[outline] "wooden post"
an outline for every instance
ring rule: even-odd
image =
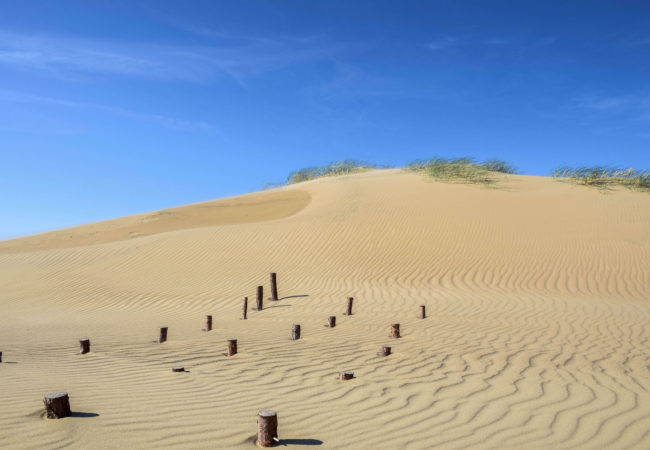
[[[421,319],[425,319],[426,317],[426,312],[425,305],[420,305],[420,313],[419,318]]]
[[[258,423],[257,442],[261,447],[272,447],[277,441],[279,443],[277,429],[278,424],[277,417],[277,412],[270,410],[261,410],[258,412],[257,425]]]
[[[347,309],[345,315],[349,316],[352,315],[353,297],[348,297],[347,302]]]
[[[342,371],[344,372],[339,372],[339,377],[340,381],[343,381],[352,379],[354,377],[354,373],[351,371]]]
[[[298,324],[294,324],[292,330],[292,340],[296,340],[300,339],[301,331],[301,326]]]
[[[393,323],[395,324],[391,324],[391,337],[394,338],[400,338],[400,324],[398,323]]]
[[[336,316],[329,316],[328,321],[328,325],[330,328],[334,328],[336,325]]]
[[[208,332],[212,330],[212,315],[206,315],[205,324],[205,331],[209,331]]]
[[[270,275],[271,291],[272,297],[271,297],[273,301],[278,301],[277,282],[276,273],[271,273]]]
[[[89,338],[83,338],[79,340],[80,346],[79,354],[84,354],[89,352],[90,350],[90,342]]]
[[[391,353],[391,347],[389,346],[382,346],[381,356],[389,356]]]
[[[71,416],[71,412],[68,393],[64,392],[54,393],[45,395],[44,401],[47,417],[51,419],[56,419]]]
[[[237,352],[237,339],[228,339],[227,342],[227,356],[232,356],[236,354]]]
[[[0,352],[0,364],[2,361],[2,352]]]
[[[164,326],[166,327],[160,327],[159,330],[159,334],[158,343],[162,343],[166,341],[167,339],[167,335],[168,327]]]
[[[257,289],[257,297],[256,302],[257,310],[260,311],[263,309],[263,286],[258,286]]]
[[[172,371],[175,372],[183,372],[185,371],[184,367],[180,366],[175,366],[177,367],[172,367]]]
[[[247,317],[248,297],[244,297],[243,306],[243,319],[246,320],[247,318]]]

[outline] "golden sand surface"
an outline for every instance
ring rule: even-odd
[[[258,193],[112,220],[0,243],[0,448],[254,448],[257,410],[277,410],[280,438],[286,447],[371,449],[400,448],[650,448],[650,195],[621,189],[604,192],[543,177],[505,176],[492,187],[439,182],[399,170],[378,170],[360,174],[320,179]],[[263,285],[269,297],[269,272],[277,272],[280,298],[240,320],[243,296],[254,306],[256,286]],[[43,417],[43,395],[68,391],[74,417],[51,421]],[[239,354],[226,358],[226,339],[238,338]],[[78,356],[78,339],[90,337],[91,352]],[[168,342],[154,344],[159,326],[169,326]],[[302,340],[290,341],[293,323],[302,324]],[[390,323],[401,323],[401,339],[390,339]],[[205,314],[213,315],[214,331],[202,332]],[[354,296],[354,315],[344,317],[347,296]],[[354,370],[355,379],[339,382],[338,371]],[[378,357],[382,345],[392,345],[392,356]],[[329,315],[337,315],[337,327],[324,327]],[[429,316],[423,320],[416,316],[423,303]],[[188,372],[174,373],[171,366],[185,366]]]

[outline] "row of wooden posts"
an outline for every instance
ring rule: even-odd
[[[258,414],[257,421],[258,425],[257,442],[261,447],[269,447],[279,442],[277,431],[277,412],[270,410],[260,410]],[[71,416],[71,412],[68,393],[59,392],[46,395],[44,399],[47,418],[59,418]],[[234,356],[237,352],[237,339],[227,339],[226,356]],[[276,273],[271,273],[271,299],[277,302],[278,298]],[[257,286],[256,310],[263,310],[263,286]],[[87,354],[90,350],[90,338],[81,338],[79,354]],[[164,343],[167,339],[168,327],[159,327],[158,343]],[[400,323],[392,323],[390,329],[392,338],[400,338]],[[292,324],[292,340],[298,340],[301,336],[301,326],[297,324]],[[338,373],[341,381],[353,379],[355,374],[351,371],[343,371]],[[350,316],[352,312],[354,297],[348,297],[345,315]],[[212,331],[212,315],[205,315],[205,331]],[[385,357],[392,353],[392,347],[383,345],[379,355]],[[247,319],[248,297],[245,297],[243,303],[243,319]],[[336,325],[336,316],[329,316],[327,326],[333,329]],[[425,319],[426,315],[425,305],[420,305],[418,318]],[[183,366],[172,367],[173,372],[186,372]],[[0,352],[0,364],[2,361],[2,352]]]

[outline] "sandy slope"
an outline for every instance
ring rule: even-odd
[[[650,195],[623,190],[604,193],[537,177],[510,176],[494,188],[433,182],[417,175],[390,170],[315,181],[232,199],[168,210],[0,243],[0,376],[0,448],[253,447],[256,411],[267,407],[279,411],[280,436],[288,446],[323,444],[320,448],[649,448],[650,444]],[[248,321],[239,320],[243,295],[253,299],[257,284],[267,285],[269,272],[278,271],[281,301],[260,312],[250,311]],[[59,390],[69,391],[75,417],[57,421],[42,419],[42,395]],[[228,359],[223,355],[227,337],[239,338],[240,354]],[[169,325],[169,341],[161,345],[152,343],[159,325]],[[78,337],[91,337],[91,354],[76,355]],[[389,323],[401,322],[403,338],[390,342]],[[302,324],[303,340],[289,341],[291,323]],[[336,380],[338,370],[354,370],[357,379],[342,383]],[[355,315],[343,317],[346,296],[355,296]],[[214,315],[215,331],[202,333],[203,315]],[[376,355],[382,344],[392,344],[394,355],[383,359]],[[426,304],[430,317],[423,321],[415,318],[419,304]],[[337,315],[338,326],[332,330],[322,326],[329,315]],[[185,365],[190,373],[171,373],[173,365]]]

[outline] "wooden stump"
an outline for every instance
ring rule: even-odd
[[[209,331],[208,332],[212,330],[212,315],[206,315],[205,324],[205,331]]]
[[[175,366],[177,367],[172,367],[172,371],[175,372],[183,372],[185,371],[184,367],[180,366]]]
[[[425,305],[420,305],[420,309],[419,318],[421,319],[425,319],[426,317],[426,309]]]
[[[64,392],[57,393],[47,394],[44,399],[44,403],[48,419],[57,419],[65,417],[71,416],[71,412],[68,393]]]
[[[390,346],[382,346],[381,356],[388,356],[390,355],[392,350]]]
[[[263,308],[263,286],[259,286],[257,287],[257,291],[256,306],[258,311],[261,311]]]
[[[249,297],[245,297],[243,303],[243,320],[246,320],[247,318],[248,299],[248,298]]]
[[[347,307],[345,315],[349,316],[352,315],[353,297],[348,297],[347,302]]]
[[[328,321],[328,325],[330,328],[334,328],[336,325],[336,316],[329,316]]]
[[[277,429],[278,424],[277,417],[277,412],[270,410],[260,410],[258,414],[257,422],[258,426],[257,437],[257,443],[262,447],[272,447],[277,441],[279,443]]]
[[[159,331],[158,343],[162,343],[166,341],[167,339],[167,337],[168,327],[161,327],[160,326]]]
[[[237,352],[237,339],[228,339],[227,342],[227,356],[232,356],[236,354]]]
[[[90,342],[89,338],[83,338],[79,340],[80,346],[79,354],[85,354],[89,352],[90,350]]]
[[[339,372],[339,377],[340,381],[345,381],[354,378],[354,373],[351,371],[342,371],[344,372]]]
[[[271,291],[271,295],[272,295],[271,299],[274,301],[278,301],[277,282],[277,280],[276,273],[271,273],[270,275]]]
[[[292,328],[292,340],[296,340],[300,339],[301,333],[301,326],[298,324],[294,324]]]
[[[394,338],[400,338],[400,324],[398,323],[393,323],[395,324],[391,324],[391,337]]]

